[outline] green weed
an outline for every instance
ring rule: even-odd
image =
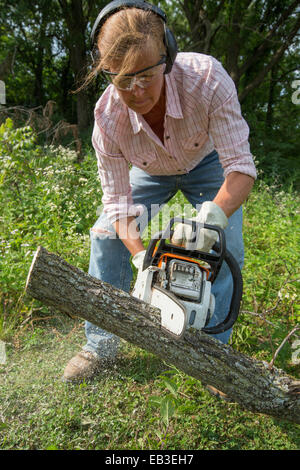
[[[115,366],[103,372],[93,381],[75,385],[65,384],[60,380],[66,363],[84,343],[83,323],[61,315],[24,295],[24,286],[33,255],[39,244],[56,252],[73,265],[87,271],[89,255],[89,229],[95,221],[102,200],[95,156],[89,147],[80,166],[75,153],[63,147],[39,147],[30,128],[15,129],[9,119],[0,129],[0,287],[0,339],[6,342],[7,363],[0,366],[0,449],[154,449],[259,450],[300,449],[299,426],[280,422],[268,417],[243,411],[236,405],[221,402],[210,396],[200,382],[188,376],[148,353],[122,341],[121,357]],[[290,331],[299,324],[299,230],[299,195],[288,188],[270,186],[259,180],[244,207],[245,266],[243,271],[244,289],[242,309],[231,339],[234,348],[251,356],[270,361],[275,351]],[[298,347],[297,331],[279,352],[274,364],[299,378]],[[178,193],[174,201],[186,210],[185,199]],[[151,236],[145,233],[145,241]]]

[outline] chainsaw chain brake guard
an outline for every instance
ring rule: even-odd
[[[165,230],[158,232],[151,240],[146,251],[143,266],[143,271],[150,266],[158,266],[159,261],[164,254],[177,255],[197,261],[209,264],[209,276],[208,280],[213,284],[217,277],[224,261],[230,270],[233,282],[233,291],[229,311],[224,321],[214,326],[210,327],[205,326],[200,330],[208,334],[218,334],[230,329],[238,318],[243,287],[243,281],[239,265],[231,253],[226,248],[226,243],[224,231],[219,227],[194,221],[179,217],[176,217],[171,219]],[[192,225],[192,230],[193,238],[189,244],[188,248],[166,242],[171,239],[174,232],[173,227],[176,222]],[[214,244],[210,253],[200,251],[192,248],[195,244],[201,228],[205,228],[217,232],[219,241]]]

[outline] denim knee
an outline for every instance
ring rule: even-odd
[[[130,263],[130,253],[121,240],[117,236],[113,228],[110,230],[105,226],[96,223],[93,228],[97,228],[100,232],[95,232],[92,228],[90,234],[91,244],[89,270],[89,274],[99,279],[127,292],[129,292],[132,275],[132,271]]]

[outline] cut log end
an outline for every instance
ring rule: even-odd
[[[32,277],[32,273],[36,264],[37,259],[43,249],[43,247],[39,246],[35,253],[30,267],[26,281],[25,289],[28,294],[30,294],[30,284]]]

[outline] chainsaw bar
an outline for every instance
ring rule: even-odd
[[[179,339],[183,336],[187,325],[187,314],[185,306],[179,301],[175,295],[168,291],[158,286],[154,286],[152,289],[151,304],[152,305],[160,309],[161,313],[161,325],[162,329],[173,336],[174,338]]]

